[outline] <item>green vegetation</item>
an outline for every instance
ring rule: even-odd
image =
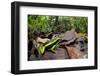
[[[54,33],[64,32],[68,30],[72,30],[70,29],[74,28],[76,29],[76,32],[85,33],[87,33],[88,29],[87,30],[88,24],[88,18],[87,17],[83,17],[69,16],[47,16],[33,15],[28,15],[28,30],[30,34],[30,32],[33,33],[37,32],[35,33],[39,32],[38,33],[42,32],[47,33],[53,32]]]

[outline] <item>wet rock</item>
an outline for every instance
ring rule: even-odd
[[[54,54],[56,57],[56,59],[68,59],[68,56],[65,48],[58,48],[55,54]]]
[[[68,56],[66,50],[62,48],[58,48],[55,53],[50,52],[46,52],[40,59],[45,60],[49,60],[52,59],[50,60],[57,59],[68,59]]]
[[[65,32],[64,36],[61,41],[60,45],[66,45],[72,43],[70,42],[74,42],[77,37],[76,34],[75,30],[73,30]]]

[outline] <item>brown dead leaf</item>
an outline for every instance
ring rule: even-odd
[[[78,59],[82,58],[83,55],[81,51],[74,47],[65,47],[67,48],[67,52],[69,56],[70,59]]]

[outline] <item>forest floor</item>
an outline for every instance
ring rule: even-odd
[[[28,60],[30,61],[37,60],[48,60],[63,59],[81,59],[88,58],[88,43],[87,36],[83,35],[85,34],[76,33],[75,30],[72,30],[68,31],[64,32],[66,33],[57,34],[53,34],[51,38],[46,37],[46,38],[37,37],[37,38],[36,40],[32,40],[33,44],[32,48],[29,50],[28,51],[29,56]],[[61,39],[57,38],[60,37],[62,35],[64,35]],[[43,46],[41,46],[41,49],[39,49],[42,42]],[[44,50],[42,49],[44,46]],[[29,47],[29,44],[28,45]]]

